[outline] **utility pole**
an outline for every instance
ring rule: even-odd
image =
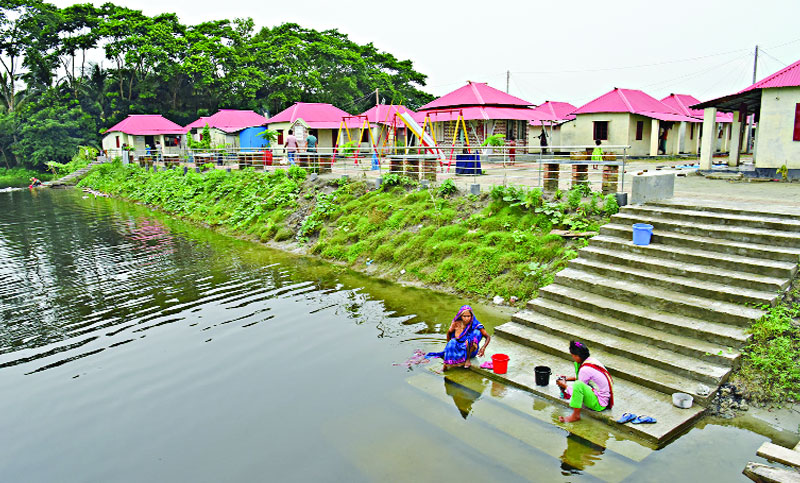
[[[752,152],[754,147],[754,140],[752,134],[753,129],[754,115],[753,117],[753,121],[746,122],[747,128],[747,147],[746,152]],[[758,52],[758,45],[756,45],[754,51],[754,59],[753,72],[752,83],[755,84],[757,80],[757,74]],[[748,117],[750,114],[748,112]]]
[[[380,104],[379,99],[379,90],[377,87],[375,90],[376,106]]]
[[[507,70],[507,76],[506,89],[506,93],[509,93],[510,91],[510,72],[511,71]]]
[[[757,72],[758,52],[758,45],[755,46],[754,54],[754,58],[753,77],[753,85],[757,80]]]

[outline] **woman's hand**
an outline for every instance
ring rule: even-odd
[[[483,348],[480,348],[477,355],[479,356],[477,357],[484,357],[485,349],[485,347],[481,347]]]

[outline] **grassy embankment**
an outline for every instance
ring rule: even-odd
[[[35,177],[43,181],[51,180],[52,175],[22,168],[0,168],[0,188],[17,187],[27,187],[30,183],[30,178]]]
[[[153,173],[131,165],[108,164],[95,168],[80,184],[129,200],[144,203],[191,221],[203,223],[231,234],[249,236],[264,242],[294,243],[308,253],[386,278],[446,289],[472,296],[517,296],[522,303],[536,294],[538,288],[551,282],[553,277],[586,243],[585,239],[567,240],[550,232],[553,227],[595,231],[607,216],[619,210],[613,197],[604,198],[598,193],[580,189],[544,197],[539,189],[499,188],[480,196],[460,194],[451,181],[426,189],[399,175],[385,175],[382,189],[369,191],[365,181],[308,181],[305,172],[296,168],[268,173],[247,170],[229,173],[217,169],[200,174],[175,170]]]
[[[607,216],[619,210],[615,202],[576,190],[545,197],[537,190],[501,187],[479,197],[460,194],[450,182],[422,190],[407,179],[388,174],[382,190],[369,191],[365,182],[308,181],[300,168],[268,174],[249,170],[229,173],[215,170],[200,174],[175,171],[148,173],[139,167],[111,164],[98,166],[80,184],[155,207],[187,220],[206,224],[229,234],[249,236],[264,242],[283,242],[287,248],[301,247],[303,251],[393,280],[416,282],[473,296],[517,296],[522,303],[535,295],[538,288],[551,282],[553,277],[586,242],[582,239],[569,241],[550,233],[551,228],[596,229]],[[775,404],[800,400],[800,365],[796,363],[800,347],[800,281],[781,302],[752,326],[753,340],[745,349],[741,368],[732,380],[752,401]]]
[[[800,279],[796,281],[775,307],[766,308],[766,314],[749,328],[753,335],[751,342],[744,348],[741,369],[732,377],[732,382],[743,390],[744,395],[750,400],[760,403],[773,404],[794,403],[800,402],[800,364],[797,359],[800,354]]]

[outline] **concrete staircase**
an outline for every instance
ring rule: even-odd
[[[92,162],[85,167],[75,171],[59,179],[44,183],[44,185],[52,187],[57,187],[70,186],[75,184],[94,167],[100,164],[110,162],[104,157],[99,157],[98,160]]]
[[[676,412],[671,405],[672,392],[692,393],[697,404],[705,406],[739,363],[741,347],[750,339],[745,328],[763,314],[763,308],[775,302],[780,291],[787,288],[796,271],[800,248],[800,212],[689,200],[671,200],[623,208],[557,277],[552,285],[541,288],[539,297],[529,302],[526,309],[514,315],[512,321],[495,328],[499,348],[513,352],[522,366],[510,370],[505,378],[531,391],[558,398],[553,389],[535,386],[530,378],[513,370],[531,370],[531,364],[552,365],[555,374],[572,372],[567,346],[570,340],[584,341],[615,377],[616,392],[625,391],[631,398],[618,397],[614,410],[594,415],[613,424],[612,417],[623,412],[645,412],[671,428],[663,427],[655,431],[642,428],[632,429],[647,439],[661,445],[700,415]],[[632,245],[632,223],[651,223],[655,229],[650,246]]]

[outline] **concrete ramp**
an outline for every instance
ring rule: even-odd
[[[615,377],[615,407],[610,411],[584,413],[661,447],[694,423],[717,390],[739,364],[741,347],[750,339],[745,329],[763,314],[762,307],[776,303],[779,292],[787,288],[796,272],[800,250],[800,212],[760,206],[676,199],[623,208],[555,279],[554,283],[541,289],[539,295],[507,323],[496,328],[491,353],[504,352],[511,356],[510,370],[506,376],[483,373],[564,404],[553,381],[545,388],[534,385],[534,366],[549,365],[555,374],[572,374],[574,370],[567,350],[570,339],[584,341]],[[631,243],[633,223],[652,223],[654,232],[650,246],[636,246]],[[625,412],[650,415],[659,421],[653,425],[618,425],[614,421]],[[676,391],[692,394],[696,404],[691,410],[673,408],[670,395]]]

